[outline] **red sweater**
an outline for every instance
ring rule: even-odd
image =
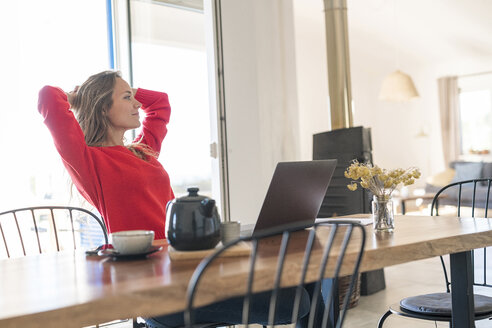
[[[167,202],[174,198],[168,174],[157,160],[150,155],[147,162],[136,156],[124,146],[98,147],[89,147],[85,142],[83,133],[72,111],[63,90],[49,86],[44,86],[39,93],[38,109],[51,133],[56,147],[75,185],[81,194],[101,213],[109,233],[124,230],[154,230],[156,239],[165,239],[165,210]],[[159,154],[161,148],[161,144],[167,132],[166,126],[169,121],[171,109],[166,94],[138,88],[135,98],[142,103],[142,109],[146,115],[143,124],[142,132],[136,139],[146,144]]]

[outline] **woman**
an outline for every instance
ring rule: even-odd
[[[92,76],[72,92],[66,93],[58,87],[44,86],[39,93],[38,109],[51,133],[56,147],[77,189],[102,215],[109,233],[124,230],[154,230],[156,239],[165,239],[165,207],[168,201],[174,198],[168,174],[157,159],[161,148],[161,144],[166,134],[171,111],[167,94],[143,89],[133,90],[117,71],[105,71]],[[124,145],[124,132],[140,127],[139,108],[145,113],[142,130],[132,144]]]

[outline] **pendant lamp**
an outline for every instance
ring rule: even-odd
[[[411,77],[397,69],[397,70],[391,73],[384,78],[379,95],[380,100],[396,102],[402,102],[410,100],[419,96],[414,83]],[[397,5],[397,0],[393,0],[393,21],[394,40],[396,56],[396,68],[400,67],[399,45],[401,38],[399,35],[399,21],[397,18],[398,14]]]
[[[417,91],[413,81],[409,75],[404,73],[397,69],[396,71],[387,75],[383,81],[379,97],[380,100],[401,102],[411,100],[409,99],[420,97]]]

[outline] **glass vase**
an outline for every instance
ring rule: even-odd
[[[375,231],[388,232],[392,232],[394,229],[394,221],[393,202],[391,198],[387,196],[373,196],[372,205],[373,227]]]

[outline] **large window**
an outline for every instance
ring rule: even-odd
[[[491,99],[492,95],[490,90],[479,90],[477,91],[462,92],[460,95],[461,123],[461,133],[462,153],[479,154],[489,153],[492,148],[492,112]]]
[[[170,175],[172,187],[177,196],[186,193],[186,187],[199,186],[201,194],[210,195],[212,183],[210,149],[210,116],[208,95],[207,62],[204,36],[204,14],[198,11],[172,7],[156,2],[131,1],[131,9],[133,85],[166,92],[169,96],[172,110],[171,119],[159,159]]]
[[[42,86],[49,84],[69,90],[86,79],[89,75],[109,68],[108,51],[106,2],[99,0],[52,0],[48,1],[30,0],[0,2],[0,27],[2,38],[2,50],[0,54],[2,105],[0,112],[0,121],[2,125],[0,132],[0,145],[2,151],[0,173],[0,210],[23,206],[29,206],[49,203],[56,204],[81,204],[76,192],[71,193],[69,178],[54,147],[51,136],[37,111],[38,92]]]
[[[0,113],[0,144],[2,151],[2,159],[0,169],[0,211],[20,207],[47,204],[85,206],[90,207],[74,188],[55,148],[50,134],[37,111],[38,92],[45,85],[54,85],[68,91],[79,85],[92,74],[111,68],[108,38],[108,18],[107,1],[99,0],[0,1],[0,25],[2,44],[0,59],[2,106]],[[199,9],[187,10],[164,6],[155,2],[131,1],[133,86],[168,92],[172,108],[172,114],[168,134],[164,142],[160,159],[170,175],[172,186],[177,196],[185,192],[187,186],[199,186],[202,194],[210,194],[211,184],[210,133],[210,122],[203,14]],[[125,67],[120,67],[126,78],[129,72]],[[120,58],[127,54],[119,53]]]
[[[460,87],[460,112],[461,134],[461,146],[462,154],[477,154],[481,155],[485,154],[489,154],[492,149],[492,76],[479,76],[475,77],[468,77],[459,81]]]

